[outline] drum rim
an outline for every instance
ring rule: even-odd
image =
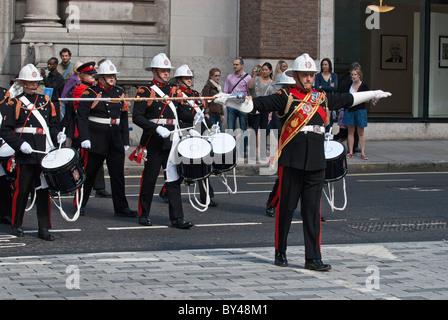
[[[48,152],[48,154],[43,157],[41,161],[41,167],[46,170],[52,171],[56,171],[66,167],[70,164],[74,162],[77,157],[77,153],[75,149],[70,147],[67,147],[59,149],[54,149]],[[70,161],[61,166],[55,167],[50,167],[52,168],[46,167],[45,168],[44,163],[48,156],[53,153],[56,152],[62,151],[63,149],[65,153],[65,151],[69,151],[73,152],[73,156]]]
[[[206,139],[205,139],[198,137],[188,137],[179,141],[176,147],[176,151],[178,155],[181,159],[194,160],[196,160],[210,157],[211,154],[213,149],[211,143]],[[201,141],[201,145],[204,141],[209,149],[207,154],[202,155],[199,157],[194,157],[194,158],[186,156],[187,155],[182,154],[179,148],[181,144],[186,142],[187,141],[193,141],[190,139],[194,139],[198,141]]]

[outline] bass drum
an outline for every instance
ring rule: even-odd
[[[81,185],[85,182],[86,176],[84,170],[80,164],[78,155],[75,149],[71,148],[62,148],[50,151],[42,160],[41,163],[42,171],[49,186],[49,190],[52,192],[69,193],[81,187]]]
[[[188,137],[181,140],[177,145],[177,167],[179,175],[184,178],[186,182],[191,183],[197,181],[206,179],[212,172],[212,159],[211,155],[212,151],[212,147],[209,141],[199,137]]]
[[[347,174],[348,170],[346,156],[346,150],[344,145],[339,142],[335,141],[325,141],[325,155],[327,166],[325,173],[325,181],[328,182],[336,181],[341,179]]]
[[[209,138],[209,140],[212,146],[213,154],[213,162],[212,166],[213,170],[213,173],[218,174],[228,171],[234,168],[237,164],[236,159],[236,142],[235,138],[231,135],[226,133],[220,133],[214,134]]]

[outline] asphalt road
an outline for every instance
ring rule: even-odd
[[[190,205],[186,186],[182,187],[185,217],[196,225],[189,230],[171,229],[168,217],[168,207],[158,196],[154,197],[151,216],[153,227],[140,226],[136,218],[114,218],[111,199],[90,198],[85,215],[74,222],[64,221],[55,206],[52,210],[53,232],[57,239],[53,242],[46,242],[37,238],[37,222],[34,209],[25,215],[24,224],[25,238],[10,237],[10,227],[0,224],[0,256],[16,256],[102,252],[123,252],[134,251],[253,247],[272,246],[274,241],[274,219],[265,215],[265,205],[267,197],[274,184],[275,176],[237,177],[237,194],[228,194],[222,182],[212,176],[211,181],[216,193],[215,200],[219,205],[204,212],[197,211]],[[448,204],[448,187],[446,183],[448,173],[415,173],[351,174],[346,177],[347,203],[345,210],[333,212],[324,196],[322,200],[322,215],[326,220],[322,225],[322,244],[338,244],[418,241],[436,241],[448,239],[448,218],[446,211]],[[131,207],[136,210],[140,177],[130,175],[126,180],[128,200]],[[289,237],[289,245],[304,244],[299,208],[294,218]],[[335,194],[335,206],[340,208],[344,205],[343,184],[342,180],[334,182]],[[72,197],[65,197],[63,201],[63,209],[68,212],[72,209]],[[161,179],[156,189],[157,195],[162,185]]]

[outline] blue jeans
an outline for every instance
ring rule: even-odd
[[[236,119],[239,118],[239,124],[244,136],[244,151],[246,154],[247,148],[247,138],[246,133],[248,126],[248,115],[244,114],[237,110],[233,108],[227,107],[227,128],[232,130],[235,131],[236,127]]]

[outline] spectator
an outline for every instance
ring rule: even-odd
[[[71,60],[72,55],[71,51],[67,48],[63,48],[59,53],[61,60],[57,68],[58,72],[63,76],[64,80],[68,79],[70,77],[75,73],[74,64]]]
[[[249,83],[249,87],[253,93],[252,96],[255,97],[264,96],[273,94],[277,90],[274,82],[272,79],[272,66],[269,62],[265,62],[260,69],[257,65],[252,71],[251,78]],[[260,144],[257,139],[259,138],[264,140],[263,146],[266,146],[266,132],[268,125],[268,120],[270,112],[264,112],[258,113],[254,114],[249,114],[249,126],[255,131],[255,135],[257,143],[257,155],[259,151],[262,158],[265,158],[266,150],[260,150]],[[258,133],[258,129],[261,129],[262,134],[259,136]]]
[[[234,94],[240,92],[244,93],[246,96],[250,96],[249,87],[248,85],[251,79],[251,76],[243,70],[244,66],[244,62],[242,58],[238,57],[239,58],[235,58],[233,63],[234,73],[230,74],[226,79],[223,92],[229,94]],[[236,128],[236,120],[238,117],[239,121],[240,128],[244,137],[244,157],[247,158],[247,140],[246,133],[248,125],[248,116],[233,108],[227,106],[227,125],[228,129],[235,130]]]
[[[278,61],[273,74],[273,78],[275,82],[280,81],[281,76],[282,78],[282,73],[283,73],[288,69],[288,65],[284,60],[280,60]],[[277,85],[276,83],[276,86],[277,90],[283,87],[281,86],[283,85]]]
[[[60,103],[58,99],[61,97],[62,93],[65,83],[65,81],[61,74],[57,71],[58,63],[58,59],[52,56],[47,62],[48,75],[45,75],[46,73],[44,68],[41,69],[41,74],[43,78],[44,87],[53,89],[50,99],[55,107],[59,122],[62,123],[61,110]]]
[[[330,95],[337,91],[338,85],[338,79],[337,74],[332,72],[333,71],[332,64],[331,60],[329,58],[325,58],[321,61],[320,68],[320,73],[316,74],[314,88],[317,90],[321,90],[325,91],[329,95]],[[331,110],[330,115],[330,124],[325,128],[328,133],[331,127],[332,128],[334,121],[336,118],[336,112]]]
[[[202,90],[202,96],[207,97],[213,96],[222,91],[219,83],[221,75],[220,69],[216,68],[211,68],[209,72],[209,77],[205,85]],[[206,100],[206,107],[205,116],[209,119],[211,123],[215,124],[218,123],[221,131],[223,131],[224,115],[223,107],[219,104],[217,104],[212,101],[208,102]]]
[[[348,151],[347,158],[353,158],[354,136],[355,130],[356,128],[359,138],[359,144],[361,151],[361,158],[364,160],[369,160],[365,154],[365,147],[364,128],[367,127],[367,114],[365,101],[350,108],[344,112],[343,123],[347,125],[348,129],[348,143],[347,141]],[[370,91],[366,83],[362,81],[363,75],[361,68],[354,68],[351,72],[351,77],[353,82],[350,87],[348,92],[352,93],[364,91]]]

